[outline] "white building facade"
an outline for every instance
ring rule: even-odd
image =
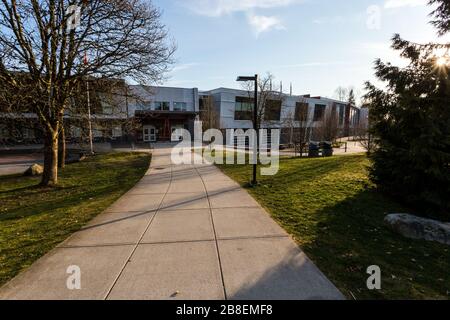
[[[281,143],[289,143],[289,131],[295,130],[301,128],[305,128],[308,133],[307,140],[315,141],[319,141],[323,139],[320,135],[319,131],[325,125],[335,125],[336,136],[341,137],[350,135],[353,129],[358,126],[360,114],[360,109],[354,106],[350,106],[345,102],[323,97],[312,97],[309,95],[292,95],[275,93],[274,95],[274,102],[275,110],[271,110],[270,117],[261,114],[261,128],[281,130]],[[212,90],[201,92],[200,96],[210,96],[214,104],[215,111],[219,118],[219,129],[223,130],[230,129],[248,129],[253,128],[253,114],[249,109],[253,107],[253,92],[241,90],[224,88],[220,88]],[[333,114],[333,118],[328,121],[326,119]],[[227,137],[229,141],[233,141],[232,137]]]
[[[203,120],[205,112],[205,100],[211,101],[209,107],[214,111],[214,125],[210,126],[221,130],[225,133],[232,134],[230,129],[248,129],[253,128],[253,92],[226,88],[220,88],[207,91],[200,91],[196,88],[181,88],[156,86],[124,85],[124,96],[114,97],[115,103],[109,103],[99,95],[99,103],[92,117],[95,138],[99,141],[115,141],[123,139],[139,142],[178,141],[180,137],[178,129],[187,129],[193,134],[195,120]],[[260,128],[281,130],[281,144],[291,143],[292,137],[289,133],[301,127],[307,129],[307,140],[316,141],[324,141],[318,132],[323,128],[325,119],[331,114],[335,115],[334,121],[337,131],[337,136],[348,136],[359,123],[360,109],[349,105],[344,102],[322,97],[312,97],[308,95],[297,96],[277,93],[273,98],[271,111],[269,116],[265,115]],[[70,124],[71,116],[67,114],[66,118],[69,128],[68,133],[72,135],[71,139],[76,139],[82,129]],[[133,129],[126,128],[125,121],[134,120]],[[5,127],[0,123],[1,138],[7,135]],[[25,137],[34,135],[27,130]],[[230,141],[234,141],[232,137],[226,137]]]

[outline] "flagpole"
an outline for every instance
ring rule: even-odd
[[[92,129],[91,112],[90,100],[89,81],[89,77],[88,75],[86,79],[87,97],[88,116],[89,130],[89,136],[90,152],[92,156],[94,154],[93,139]],[[84,62],[85,66],[87,66],[88,62],[87,54],[85,51],[84,58]]]
[[[86,83],[87,91],[87,101],[88,113],[89,131],[89,137],[90,149],[91,155],[94,154],[93,140],[92,127],[91,115],[90,100],[89,84],[89,80],[87,79]]]

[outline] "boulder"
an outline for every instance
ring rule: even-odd
[[[86,155],[84,153],[80,153],[78,154],[68,154],[67,158],[65,163],[68,164],[72,164],[84,161],[85,159],[86,161]]]
[[[38,164],[34,164],[30,166],[24,173],[25,176],[35,176],[40,175],[42,174],[44,170],[42,166]]]
[[[429,241],[433,241],[445,244],[450,245],[450,223],[446,223],[434,220],[422,218],[408,214],[390,214],[385,217],[385,222],[390,229],[408,238],[417,239],[423,239]]]

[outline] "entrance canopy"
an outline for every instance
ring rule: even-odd
[[[140,120],[144,128],[148,128],[152,127],[155,128],[155,135],[151,135],[149,131],[144,131],[144,140],[151,137],[152,140],[161,140],[165,141],[169,140],[173,140],[174,133],[177,129],[184,128],[190,131],[197,114],[196,112],[170,111],[136,111],[136,118]]]

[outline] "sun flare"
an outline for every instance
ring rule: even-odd
[[[442,67],[448,64],[449,62],[449,61],[448,57],[442,56],[444,57],[439,57],[436,61],[437,66]]]

